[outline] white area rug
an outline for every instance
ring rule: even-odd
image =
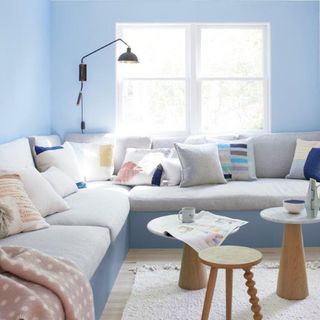
[[[189,291],[178,288],[177,282],[180,272],[173,267],[155,267],[146,266],[138,268],[132,293],[126,306],[122,320],[197,320],[201,319],[202,308],[205,294],[205,289],[194,291]],[[254,274],[259,297],[262,308],[263,319],[276,320],[320,320],[320,275],[319,262],[308,264],[309,297],[301,301],[290,301],[279,298],[275,293],[276,287],[278,270],[276,266],[271,264],[266,264],[262,267],[257,267],[253,269]],[[233,320],[248,320],[253,319],[243,276],[243,272],[239,270],[234,270],[233,298]],[[217,282],[212,303],[210,319],[215,320],[225,320],[225,274],[224,270],[219,270]]]

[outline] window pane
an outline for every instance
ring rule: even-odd
[[[202,97],[202,129],[207,132],[228,132],[252,130],[259,130],[264,129],[264,113],[263,90],[263,81],[225,81],[211,80],[209,81],[202,81],[201,91]]]
[[[122,64],[118,64],[120,75],[127,77],[146,77],[150,76],[155,77],[185,76],[185,29],[180,27],[124,27],[121,37],[129,44],[132,46],[132,50],[138,57],[140,63],[138,65]],[[118,47],[119,52],[124,49],[119,46]]]
[[[258,77],[263,76],[263,30],[258,28],[228,28],[218,27],[216,28],[205,28],[201,29],[201,64],[200,68],[202,76],[227,77],[245,77],[249,76],[254,77]]]
[[[119,128],[121,132],[129,132],[133,134],[138,132],[151,133],[177,131],[185,130],[186,119],[185,102],[185,81],[175,80],[128,80],[123,82],[122,103],[122,114],[119,123]]]

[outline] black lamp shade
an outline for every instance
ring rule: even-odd
[[[118,61],[124,63],[139,63],[137,56],[133,53],[132,54],[131,49],[132,48],[128,47],[126,52],[122,54],[119,56]]]

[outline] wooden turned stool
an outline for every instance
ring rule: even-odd
[[[207,320],[209,316],[212,299],[216,281],[218,269],[226,269],[226,320],[231,320],[232,312],[232,297],[233,269],[242,269],[245,271],[244,276],[246,280],[247,291],[250,297],[251,309],[253,313],[253,320],[262,320],[261,309],[257,295],[257,291],[255,287],[255,282],[253,279],[253,274],[250,269],[261,262],[262,258],[262,254],[257,250],[249,248],[237,246],[222,246],[204,250],[199,253],[200,260],[205,264],[211,267],[202,315],[202,320]]]

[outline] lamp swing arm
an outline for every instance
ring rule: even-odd
[[[123,39],[119,38],[115,40],[95,50],[87,54],[81,58],[81,63],[83,63],[84,59],[93,54],[113,44],[119,41],[120,41],[125,44],[129,49],[130,47]]]
[[[102,46],[91,52],[85,55],[81,58],[81,62],[79,65],[79,73],[80,89],[77,100],[77,105],[80,106],[81,110],[81,128],[82,134],[85,129],[84,113],[83,100],[83,92],[82,94],[84,82],[87,81],[87,66],[84,62],[84,59],[105,48],[119,41],[120,41],[127,46],[127,52],[120,55],[118,61],[121,62],[139,63],[137,56],[133,53],[131,51],[131,47],[125,41],[120,38],[117,39],[107,44]]]

